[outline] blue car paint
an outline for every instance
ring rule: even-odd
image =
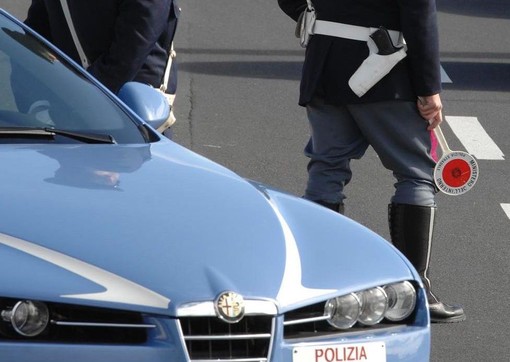
[[[270,204],[274,203],[292,230],[299,253],[300,275],[293,281],[296,285],[320,290],[310,300],[351,291],[353,278],[361,289],[390,281],[412,279],[413,275],[409,266],[384,239],[354,222],[304,200],[267,188],[268,199],[258,188],[226,169],[171,142],[162,142],[150,145],[92,145],[68,146],[48,145],[26,146],[4,153],[3,165],[13,171],[0,176],[3,187],[0,194],[5,210],[0,221],[0,229],[3,233],[37,244],[111,272],[172,299],[170,310],[165,312],[172,314],[175,307],[189,300],[209,300],[223,290],[235,290],[247,297],[268,297],[277,299],[286,265],[297,260],[286,260],[287,250],[282,226]],[[49,282],[45,297],[57,301],[60,295],[99,292],[101,288],[62,270],[63,277],[68,282],[50,292],[53,283]],[[90,170],[108,170],[118,174],[119,182],[109,186],[85,179]],[[302,294],[286,303],[277,301],[282,311],[310,302]],[[32,259],[22,254],[10,258],[1,268],[9,268]],[[19,273],[9,281],[14,290],[28,277]],[[35,265],[42,269],[37,275],[44,275],[44,263],[37,261]],[[345,255],[336,255],[330,250],[341,250]],[[46,267],[54,274],[55,266],[50,264]],[[254,278],[255,270],[265,270]],[[149,262],[151,269],[143,268]],[[45,285],[42,279],[37,285]]]
[[[170,108],[166,99],[159,91],[148,85],[137,82],[127,82],[119,91],[118,96],[122,101],[128,105],[131,110],[146,122],[152,125],[153,128],[157,129],[167,120],[170,115]]]

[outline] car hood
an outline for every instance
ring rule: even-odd
[[[2,165],[0,199],[0,280],[2,296],[115,307],[172,314],[184,303],[214,299],[221,291],[230,290],[243,294],[244,299],[273,299],[281,311],[330,296],[389,282],[417,277],[413,269],[389,243],[355,222],[309,202],[246,180],[226,169],[172,142],[164,141],[149,145],[76,145],[0,146]]]

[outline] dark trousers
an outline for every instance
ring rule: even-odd
[[[433,132],[427,131],[427,122],[419,115],[415,103],[403,101],[391,101],[341,106],[326,104],[320,98],[314,98],[307,106],[307,112],[311,133],[310,139],[305,149],[305,155],[310,158],[308,166],[309,178],[304,198],[314,201],[325,201],[334,203],[343,202],[345,197],[344,188],[349,182],[352,176],[350,165],[351,160],[361,158],[369,146],[373,147],[384,167],[392,172],[396,180],[394,194],[390,202],[426,206],[434,206],[437,189],[434,184],[433,173],[437,143]]]

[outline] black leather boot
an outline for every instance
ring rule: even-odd
[[[331,203],[324,201],[314,201],[314,202],[343,215],[345,210],[344,205],[343,203]]]
[[[435,219],[436,207],[431,207],[403,204],[399,204],[391,203],[388,208],[388,212],[391,240],[394,246],[406,256],[416,269],[421,277],[426,290],[430,313],[431,322],[442,323],[457,322],[465,320],[466,318],[463,308],[457,305],[451,305],[441,302],[436,295],[431,292],[431,283],[428,275],[434,224]]]

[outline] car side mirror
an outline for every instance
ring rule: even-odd
[[[124,84],[118,93],[118,97],[122,101],[142,119],[156,129],[157,129],[170,117],[170,106],[165,96],[158,90],[148,85],[138,82],[133,81]]]

